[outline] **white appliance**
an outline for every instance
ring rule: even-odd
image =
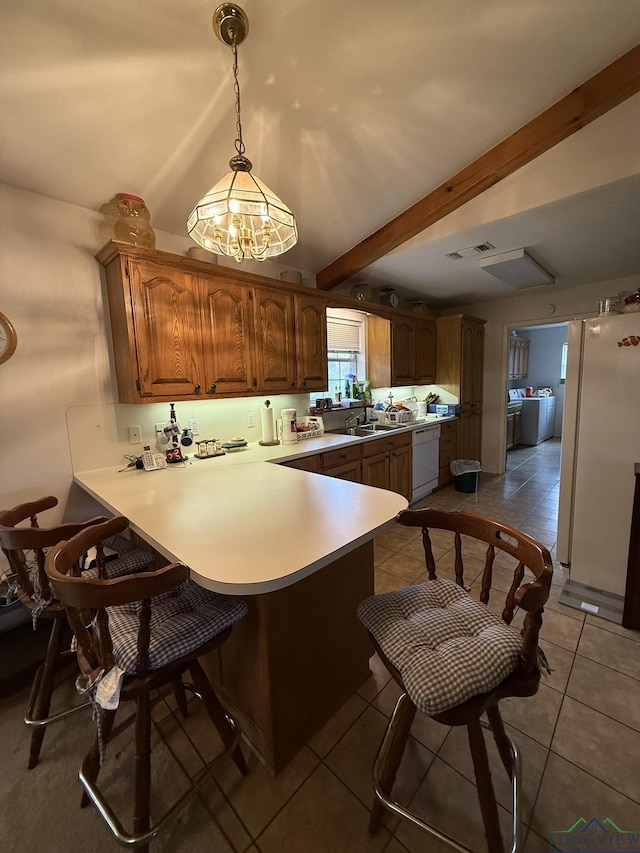
[[[415,429],[412,436],[412,502],[428,495],[437,487],[439,475],[439,442],[441,429],[440,425],[431,425]]]
[[[634,466],[640,459],[640,314],[608,314],[594,319],[570,322],[568,332],[568,357],[562,445],[557,554],[559,560],[570,567],[570,579],[560,600],[620,622],[626,579],[634,487]]]
[[[525,445],[537,445],[553,436],[555,427],[555,416],[556,398],[552,396],[542,397],[525,397],[521,399],[522,404],[521,429],[521,443]]]

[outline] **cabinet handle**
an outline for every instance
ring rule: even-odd
[[[295,382],[291,382],[290,385],[290,387],[294,388],[296,387],[296,383]]]
[[[214,383],[212,383],[209,388],[209,393],[215,393],[216,391],[216,384]]]
[[[199,384],[195,384],[194,389],[194,393],[199,394],[201,393],[201,385]]]
[[[305,387],[306,387],[307,383],[305,379],[302,383],[302,386]]]
[[[257,378],[254,377],[253,380],[253,386],[254,388],[257,387]]]

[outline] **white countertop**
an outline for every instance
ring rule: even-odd
[[[210,589],[229,594],[259,594],[283,588],[316,571],[379,534],[407,504],[407,500],[396,493],[264,462],[275,459],[293,458],[363,440],[352,436],[328,435],[294,444],[263,448],[256,442],[245,450],[206,460],[189,459],[186,466],[172,465],[163,470],[149,472],[135,469],[119,472],[118,466],[75,473],[75,481],[111,511],[129,518],[132,529],[168,559],[189,565],[193,579]]]

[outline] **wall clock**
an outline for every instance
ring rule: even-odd
[[[9,319],[0,311],[0,365],[8,360],[13,354],[17,345],[17,334],[13,325]]]
[[[394,308],[398,306],[399,302],[399,298],[396,292],[391,288],[384,288],[380,290],[380,304],[389,306]]]

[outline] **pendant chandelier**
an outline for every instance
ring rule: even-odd
[[[248,20],[243,10],[235,4],[225,3],[217,8],[213,20],[213,27],[220,40],[232,48],[236,119],[235,155],[229,162],[231,171],[209,190],[197,204],[188,218],[187,225],[189,235],[201,247],[214,253],[234,258],[239,263],[245,258],[261,261],[284,253],[296,244],[298,237],[294,216],[287,206],[258,178],[251,173],[252,163],[246,156],[242,133],[237,47],[248,34]]]

